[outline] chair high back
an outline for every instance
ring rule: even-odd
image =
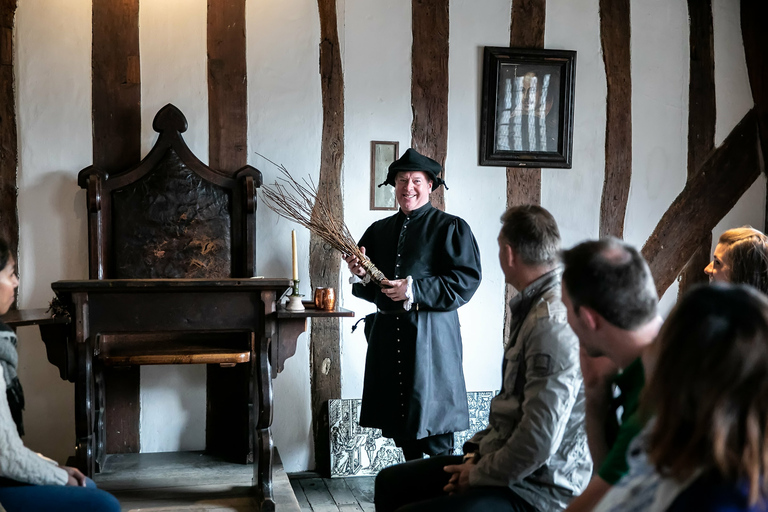
[[[152,127],[159,135],[157,142],[144,159],[133,167],[112,175],[90,165],[78,174],[78,185],[87,191],[89,245],[89,275],[90,279],[129,278],[247,278],[255,275],[256,233],[255,229],[256,189],[262,185],[261,171],[247,165],[231,176],[206,166],[190,151],[181,134],[187,130],[187,120],[178,108],[169,104],[156,113]]]

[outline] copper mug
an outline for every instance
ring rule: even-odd
[[[330,311],[334,310],[336,301],[335,292],[333,288],[327,287],[316,287],[314,295],[314,303],[317,308]]]

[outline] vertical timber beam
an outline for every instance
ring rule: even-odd
[[[208,26],[207,30],[209,119],[209,164],[212,168],[233,174],[247,163],[247,105],[245,0],[208,0]]]
[[[209,126],[209,166],[232,176],[247,163],[247,81],[245,15],[245,0],[208,0],[207,10],[208,98]],[[206,449],[238,463],[253,462],[254,456],[249,419],[250,411],[253,406],[253,397],[248,393],[252,370],[258,362],[253,358],[249,363],[236,365],[232,368],[223,368],[217,364],[207,366],[206,391]]]
[[[449,16],[449,0],[412,0],[412,60],[411,95],[413,118],[411,130],[412,134],[411,146],[420,153],[437,161],[443,168],[443,177],[446,173],[445,166],[447,151],[448,123],[448,100]],[[434,207],[445,211],[444,186],[432,192],[430,199]]]
[[[140,158],[141,115],[140,108],[141,95],[139,49],[139,0],[124,0],[117,2],[110,0],[92,0],[92,105],[93,127],[93,161],[95,166],[109,173],[120,171],[139,162]],[[106,453],[137,453],[140,447],[139,430],[139,366],[104,370],[104,380],[106,403]]]
[[[716,111],[714,65],[714,44],[712,4],[711,0],[688,0],[688,5],[690,25],[689,36],[690,57],[688,135],[688,180],[696,175],[709,154],[714,150]],[[681,273],[679,291],[680,296],[692,286],[698,283],[708,281],[703,271],[709,261],[713,233],[707,232],[697,244],[697,248]]]
[[[546,13],[546,0],[513,0],[511,12],[510,37],[510,47],[519,48],[543,48],[544,44]],[[534,204],[539,205],[541,201],[541,168],[534,168],[508,167],[506,171],[506,208],[527,204]],[[517,292],[512,286],[507,284],[505,290],[504,341],[508,339],[511,326],[511,317],[509,307],[509,302]]]
[[[605,67],[607,86],[605,148],[605,175],[601,201],[599,237],[612,236],[623,238],[624,222],[631,179],[632,143],[630,33],[630,0],[600,0],[600,18],[601,44]]]
[[[17,251],[19,238],[19,230],[17,206],[17,136],[14,87],[14,69],[13,32],[17,0],[0,0],[0,184],[0,237],[4,238],[10,245],[12,251]]]
[[[510,32],[510,47],[521,48],[544,48],[546,9],[546,0],[514,0],[512,4]],[[524,204],[540,204],[541,198],[541,168],[527,168],[511,167],[506,169],[507,197],[507,208]]]
[[[318,183],[318,193],[337,216],[339,223],[343,222],[343,202],[341,194],[341,172],[344,150],[344,81],[339,42],[336,0],[318,0],[321,39],[320,46],[320,66],[323,118],[320,173]],[[338,318],[312,319],[310,339],[311,353],[311,395],[316,467],[323,474],[330,475],[329,423],[327,405],[328,399],[341,398],[340,354],[340,323]],[[340,260],[337,252],[313,233],[310,239],[310,256],[309,267],[311,287],[331,287],[338,289],[340,281]]]

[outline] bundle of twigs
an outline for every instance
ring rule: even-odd
[[[261,194],[266,205],[277,214],[282,217],[300,224],[308,229],[344,255],[355,255],[361,262],[361,266],[366,270],[372,281],[381,287],[386,277],[361,251],[344,222],[337,219],[327,204],[318,193],[317,188],[312,180],[303,179],[303,184],[295,180],[283,165],[265,159],[277,167],[282,175],[272,186],[261,186]]]

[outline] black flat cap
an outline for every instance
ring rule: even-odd
[[[439,163],[434,160],[419,153],[410,147],[401,157],[389,166],[387,177],[385,181],[378,186],[389,185],[395,186],[395,179],[398,172],[403,172],[420,171],[425,173],[433,183],[432,190],[434,190],[441,185],[445,186],[445,182],[438,176],[443,170]]]

